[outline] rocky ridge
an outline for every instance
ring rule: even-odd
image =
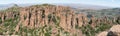
[[[58,31],[61,29],[65,31],[63,32],[66,32],[70,33],[69,36],[73,36],[75,34],[78,36],[83,36],[84,33],[83,33],[82,29],[78,29],[88,25],[90,25],[92,29],[96,28],[98,26],[96,25],[101,25],[101,23],[108,24],[111,26],[114,25],[113,22],[116,22],[120,20],[119,17],[117,18],[112,19],[112,21],[107,17],[106,16],[104,17],[98,18],[94,17],[94,15],[90,18],[87,17],[87,14],[81,13],[76,13],[75,10],[71,9],[73,8],[62,6],[58,6],[46,4],[42,4],[44,5],[37,5],[26,7],[21,7],[19,8],[20,10],[16,12],[15,10],[15,12],[11,11],[12,12],[8,11],[10,12],[0,12],[0,17],[2,21],[1,20],[1,24],[5,24],[4,22],[8,19],[18,19],[13,22],[13,23],[18,20],[18,21],[14,29],[15,30],[13,34],[14,34],[20,31],[21,24],[23,27],[26,27],[30,29],[40,28],[45,27],[45,29],[43,30],[48,30],[50,26],[51,28],[52,26],[51,33],[52,33],[51,36],[57,36],[55,35],[60,34],[60,36],[63,36],[63,34],[62,32],[64,31]],[[41,36],[45,36],[41,31],[40,34]],[[45,31],[43,32],[46,33]],[[119,24],[118,22],[117,24]]]

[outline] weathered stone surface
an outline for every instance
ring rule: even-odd
[[[44,27],[52,26],[52,29],[54,26],[54,29],[52,30],[53,36],[56,36],[53,34],[58,32],[58,28],[63,28],[63,30],[70,33],[71,35],[72,36],[74,35],[72,34],[77,34],[77,36],[82,36],[82,33],[80,29],[79,28],[83,26],[87,26],[85,25],[90,24],[94,29],[96,25],[99,24],[103,23],[106,24],[113,24],[114,21],[115,23],[119,24],[119,20],[120,20],[118,16],[116,19],[116,17],[111,20],[113,21],[109,20],[109,17],[107,16],[99,18],[95,18],[95,16],[93,16],[90,18],[87,17],[87,14],[83,13],[78,13],[76,14],[75,10],[74,10],[69,7],[60,6],[48,5],[43,5],[45,6],[39,5],[41,6],[37,5],[35,6],[24,7],[20,8],[20,11],[18,12],[0,12],[0,17],[2,21],[2,24],[4,24],[5,20],[9,19],[13,19],[17,17],[15,16],[17,16],[19,20],[18,23],[18,24],[15,29],[16,32],[19,31],[20,25],[25,26],[28,28],[37,28],[42,27],[46,26]],[[114,33],[119,32],[119,28],[120,28],[117,24],[117,26],[113,26],[110,30],[111,31]],[[108,32],[104,31],[106,32],[103,32],[97,35],[102,36],[108,35],[107,34]],[[76,25],[78,25],[78,26],[76,29]],[[43,34],[42,32],[41,34]],[[80,30],[77,30],[78,29]]]
[[[89,25],[90,23],[92,27],[95,28],[96,24],[97,25],[96,21],[97,23],[97,20],[93,15],[90,20]]]
[[[109,32],[105,31],[100,33],[96,36],[107,36],[107,33]]]
[[[83,13],[81,13],[77,15],[77,22],[80,27],[84,26],[88,23],[88,19],[86,15]]]
[[[109,32],[110,31],[120,34],[120,25],[114,25],[110,28]],[[120,36],[120,35],[119,34],[119,36]]]
[[[104,31],[98,34],[97,36],[120,36],[120,30],[119,32],[120,28],[120,25],[113,25],[108,31]]]
[[[62,28],[66,28],[67,26],[66,21],[66,17],[62,15],[60,17],[60,24],[59,24]]]

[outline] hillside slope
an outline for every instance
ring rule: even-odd
[[[20,7],[16,6],[6,9],[7,10],[2,10],[0,13],[0,34],[3,35],[13,35],[28,36],[94,36],[98,33],[109,29],[112,25],[119,24],[120,24],[120,17],[116,16],[117,17],[112,17],[112,19],[108,18],[110,17],[105,16],[98,18],[97,18],[93,15],[91,15],[90,19],[88,16],[90,15],[83,13],[76,13],[76,10],[73,10],[72,8],[64,6],[59,6],[47,4],[43,4],[41,5],[35,5],[27,7]]]

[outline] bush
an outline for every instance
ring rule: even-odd
[[[107,30],[112,26],[109,24],[101,23],[94,28],[91,27],[90,24],[89,24],[85,26],[81,27],[81,29],[84,35],[85,33],[86,35],[87,36],[95,36],[95,34],[100,32],[103,31]]]

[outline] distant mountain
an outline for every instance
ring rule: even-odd
[[[14,4],[0,4],[0,10],[1,10],[14,6]],[[30,6],[35,4],[16,4],[21,7],[25,7]]]
[[[101,9],[112,8],[110,7],[102,6],[94,5],[82,4],[52,4],[55,5],[59,5],[64,6],[68,6],[72,8],[83,9]],[[0,4],[0,9],[4,9],[12,6],[15,4]],[[16,4],[19,6],[23,7],[28,6],[35,5],[37,4],[31,3],[33,4],[29,3],[27,4]]]
[[[0,4],[0,10],[3,9],[4,9],[14,6],[11,4]]]
[[[102,6],[96,5],[83,4],[55,4],[58,5],[69,6],[70,7],[80,9],[102,9],[113,8],[113,7]]]

